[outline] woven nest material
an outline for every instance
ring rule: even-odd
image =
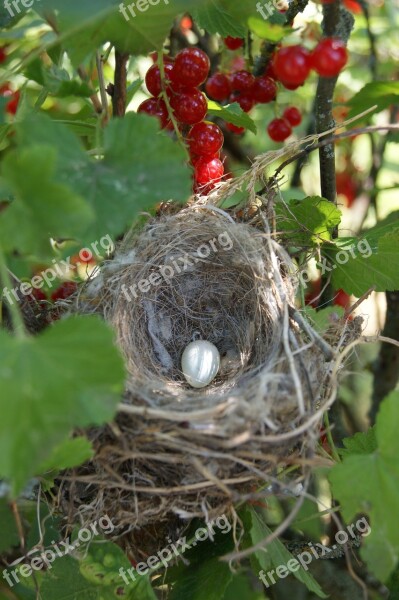
[[[240,500],[256,497],[256,489],[274,482],[277,466],[310,457],[317,441],[322,413],[333,397],[335,384],[334,355],[329,345],[314,332],[295,309],[296,280],[294,264],[269,227],[272,218],[261,206],[247,222],[239,222],[237,216],[198,201],[174,214],[162,213],[128,235],[98,276],[83,287],[77,300],[77,311],[101,314],[115,329],[118,343],[125,357],[128,373],[125,394],[114,423],[88,432],[96,452],[91,462],[65,474],[62,487],[69,504],[67,510],[89,522],[107,513],[127,540],[129,532],[163,522],[166,526],[198,516],[214,517],[223,513]],[[221,368],[215,380],[206,389],[193,389],[187,384],[181,372],[181,355],[186,346],[194,339],[205,339],[216,345],[221,355]],[[341,347],[353,334],[342,321],[332,325],[328,334],[330,344]]]

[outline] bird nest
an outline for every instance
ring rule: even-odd
[[[195,517],[215,518],[241,501],[259,496],[259,490],[274,483],[278,467],[310,459],[318,439],[322,414],[335,397],[337,348],[354,336],[349,323],[339,320],[329,328],[329,344],[316,333],[295,305],[298,278],[294,264],[272,230],[273,215],[268,203],[240,213],[226,212],[199,199],[183,209],[163,210],[129,233],[112,258],[104,264],[99,275],[86,284],[76,300],[78,312],[101,314],[113,327],[127,366],[126,390],[113,423],[86,432],[96,452],[92,461],[65,473],[61,486],[68,513],[89,522],[107,513],[124,539],[133,539],[136,531],[161,531],[162,523],[168,531]],[[218,375],[206,388],[194,389],[186,382],[181,369],[182,352],[191,341],[203,339],[217,346],[221,359]]]

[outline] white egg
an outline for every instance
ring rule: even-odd
[[[190,385],[195,388],[202,388],[208,385],[216,376],[220,367],[220,355],[218,350],[214,344],[204,340],[198,340],[188,344],[183,353],[181,361],[182,371],[185,378]]]

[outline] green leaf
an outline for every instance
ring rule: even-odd
[[[392,104],[398,103],[399,91],[399,81],[390,81],[382,82],[381,81],[368,83],[347,102],[351,109],[347,118],[352,118],[375,105],[378,107],[369,113],[358,122],[369,120],[371,116],[377,112],[380,112]]]
[[[343,462],[334,466],[329,475],[334,495],[340,501],[342,513],[347,522],[352,521],[361,512],[370,516],[371,533],[365,538],[361,553],[369,568],[378,579],[386,581],[398,563],[399,555],[399,466],[397,458],[399,453],[399,439],[397,433],[397,424],[399,420],[399,392],[393,392],[382,403],[376,420],[375,433],[377,449],[370,453],[364,454],[364,438],[361,445],[356,442],[358,453],[345,455]],[[372,448],[372,440],[367,438],[367,446]]]
[[[229,36],[238,37],[245,37],[247,33],[248,28],[246,24],[248,18],[252,15],[259,15],[256,9],[256,2],[253,0],[242,0],[239,2],[236,0],[210,0],[207,2],[198,3],[202,5],[192,11],[193,16],[200,26],[208,32],[214,34],[218,33],[223,37]]]
[[[82,559],[78,561],[69,556],[62,557],[53,563],[53,568],[46,572],[41,591],[41,600],[91,600],[116,600],[121,597],[130,600],[157,600],[147,576],[137,576],[136,582],[132,580],[127,572],[132,566],[123,551],[116,545],[110,542],[98,544],[93,541]],[[119,572],[123,571],[128,580],[127,585]]]
[[[277,24],[273,24],[258,17],[250,17],[248,20],[248,24],[251,31],[255,34],[261,39],[276,43],[280,41],[293,30],[289,27],[284,27]]]
[[[278,203],[276,206],[276,213],[278,220],[278,228],[284,235],[288,237],[290,244],[297,245],[317,245],[324,241],[331,239],[331,231],[340,223],[341,213],[334,204],[321,197],[313,196],[301,200],[293,199],[288,204]]]
[[[280,566],[286,566],[289,561],[295,558],[285,547],[278,538],[266,546],[263,551],[259,550],[255,552],[255,556],[259,564],[261,569],[265,571],[266,577],[270,585],[273,581],[268,572],[273,571],[274,577],[278,577],[274,570]],[[255,545],[272,533],[272,532],[263,519],[253,507],[247,506],[244,512],[245,532],[250,535],[251,543]],[[321,598],[327,598],[317,582],[310,573],[306,571],[301,565],[299,570],[292,571],[292,575],[306,586],[312,592]],[[268,574],[270,579],[267,578]]]
[[[114,344],[114,335],[106,324],[96,317],[75,317],[58,322],[37,337],[15,338],[0,330],[0,412],[2,416],[0,423],[0,475],[11,481],[14,495],[20,491],[29,477],[35,474],[42,463],[48,459],[52,452],[74,427],[100,424],[111,419],[123,388],[124,370],[122,359]]]
[[[253,587],[250,577],[242,575],[235,575],[231,582],[227,588],[224,597],[223,595],[223,600],[237,600],[238,597],[241,600],[265,600],[265,596],[263,591],[253,589],[254,585]]]
[[[316,310],[310,306],[305,306],[302,310],[307,319],[311,324],[316,331],[321,334],[325,333],[329,327],[334,324],[336,325],[336,320],[344,315],[344,310],[341,306],[336,306],[326,307],[320,310]]]
[[[240,127],[244,127],[256,134],[257,132],[257,128],[254,122],[249,115],[242,110],[238,103],[234,103],[223,107],[214,101],[208,100],[208,113],[216,117],[223,119],[228,122]]]
[[[51,248],[49,238],[63,238],[79,236],[94,218],[94,212],[78,194],[65,184],[56,181],[57,150],[49,145],[35,145],[8,153],[3,163],[2,175],[14,193],[15,199],[6,211],[0,214],[0,236],[3,247],[7,250],[17,249],[20,253],[35,254],[43,258],[49,256]]]
[[[381,235],[384,230],[377,228],[368,231],[359,239],[350,238],[346,239],[340,238],[339,248],[329,249],[325,252],[332,264],[332,283],[336,289],[342,288],[348,293],[359,297],[375,285],[376,291],[393,291],[399,288],[399,270],[397,266],[399,259],[399,222],[397,222],[397,229],[390,228],[389,234]]]
[[[345,448],[339,450],[339,452],[342,457],[346,457],[355,454],[370,454],[377,450],[377,445],[375,425],[367,430],[367,432],[359,432],[352,436],[348,438],[344,438],[343,441]]]
[[[181,561],[174,566],[170,566],[161,580],[171,585],[171,592],[167,599],[172,600],[218,600],[222,598],[225,590],[232,579],[233,575],[227,563],[220,561],[220,556],[234,549],[234,541],[230,533],[231,527],[225,516],[224,521],[214,527],[214,541],[209,540],[198,542],[192,534],[197,532],[203,523],[198,520],[192,523],[186,538],[191,548],[185,551],[184,557],[188,562],[188,566]],[[230,529],[225,528],[227,524]]]
[[[0,553],[4,552],[12,547],[20,544],[19,536],[14,516],[5,498],[0,498],[0,528],[1,532],[0,541]]]
[[[175,19],[179,14],[190,11],[193,7],[198,5],[198,0],[160,0],[157,5],[141,2],[141,9],[137,8],[137,3],[133,3],[129,0],[122,2],[115,0],[86,0],[82,3],[77,0],[41,0],[35,4],[35,9],[43,16],[55,11],[57,15],[57,28],[62,36],[73,64],[77,66],[103,43],[108,41],[114,44],[118,50],[135,55],[144,55],[153,50],[162,48],[164,42],[169,33]],[[124,6],[123,12],[120,5]]]
[[[86,438],[81,436],[71,439],[67,439],[55,448],[52,453],[38,468],[37,473],[45,473],[48,471],[61,470],[77,466],[90,459],[93,455],[93,450],[90,441]]]
[[[50,93],[59,97],[65,97],[71,95],[85,97],[89,97],[93,92],[87,83],[75,80],[71,80],[68,71],[53,64],[46,68],[41,60],[38,59],[29,64],[25,72],[26,77],[47,88]]]
[[[237,37],[245,37],[247,29],[244,24],[236,19],[231,13],[227,4],[216,0],[212,0],[211,2],[199,9],[193,11],[193,15],[195,19],[201,27],[210,33],[216,34],[217,33],[224,37],[230,36]]]
[[[191,189],[190,169],[185,163],[185,154],[181,147],[159,130],[158,120],[141,114],[130,113],[123,119],[114,119],[107,126],[104,133],[104,160],[96,160],[87,156],[77,138],[69,129],[58,124],[43,116],[18,124],[19,143],[23,146],[28,146],[35,140],[51,145],[58,151],[55,175],[57,182],[67,185],[87,200],[96,218],[79,239],[83,243],[90,243],[106,234],[116,238],[129,227],[139,211],[152,207],[155,203],[171,199],[182,202],[189,198]]]

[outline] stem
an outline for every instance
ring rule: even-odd
[[[326,412],[325,411],[323,421],[324,419],[324,424],[326,428],[326,436],[332,452],[332,455],[336,462],[341,462],[341,460],[336,448],[331,432],[330,424],[329,419],[328,412]]]
[[[90,99],[97,114],[101,114],[102,112],[102,106],[100,101],[96,94],[94,89],[93,89],[93,93],[91,94]],[[78,67],[77,71],[81,79],[91,88],[93,88],[93,87],[89,77],[86,71],[83,66],[79,66],[81,67]]]
[[[112,95],[113,117],[124,117],[126,110],[127,80],[127,65],[129,58],[129,53],[122,53],[116,50],[115,53],[115,67],[114,84],[112,90]]]
[[[98,51],[96,53],[96,64],[98,76],[102,109],[102,114],[101,114],[103,121],[104,125],[108,119],[108,100],[106,91],[105,86],[105,82],[103,68],[103,60]]]
[[[9,308],[13,330],[17,338],[21,339],[25,339],[27,337],[26,334],[24,322],[22,316],[18,307],[14,301],[12,301],[7,303],[7,307]],[[13,288],[12,282],[8,271],[5,257],[1,245],[0,246],[0,279],[5,289],[10,290]]]

